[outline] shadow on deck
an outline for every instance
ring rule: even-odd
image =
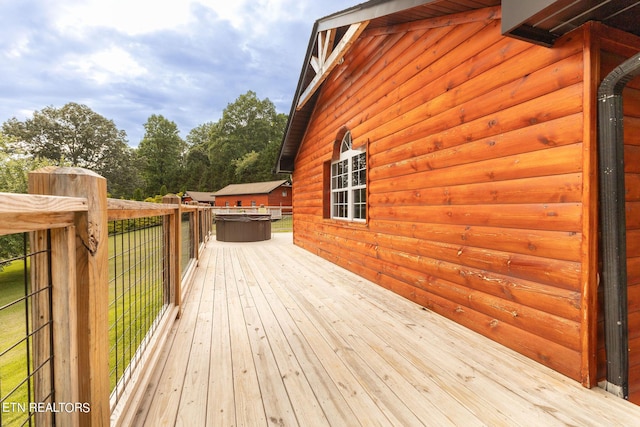
[[[483,425],[546,425],[634,425],[640,418],[640,408],[598,389],[589,390],[549,369],[293,245],[291,233],[275,234],[271,241],[255,243],[225,243],[210,240],[204,252],[180,320],[175,323],[138,407],[124,418],[127,425],[249,426],[278,425],[410,426]]]

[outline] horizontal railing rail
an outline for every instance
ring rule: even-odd
[[[31,319],[27,330],[48,332],[47,338],[27,338],[29,354],[22,355],[32,374],[23,382],[31,388],[26,402],[13,402],[0,381],[0,401],[6,403],[1,409],[27,410],[26,424],[34,422],[38,425],[124,425],[129,404],[140,391],[138,386],[149,376],[173,321],[180,314],[180,304],[193,275],[200,253],[210,234],[213,217],[210,206],[182,206],[177,196],[166,196],[161,204],[107,199],[105,179],[85,169],[48,167],[31,173],[29,177],[29,194],[0,193],[0,236],[18,233],[29,233],[29,251],[36,254],[27,262],[24,254],[20,259],[28,270],[30,288],[25,292],[27,296],[47,294],[51,299],[24,303],[24,319]],[[1,413],[0,424],[7,426],[8,414]],[[0,368],[6,370],[1,355]],[[43,318],[44,326],[34,320]]]

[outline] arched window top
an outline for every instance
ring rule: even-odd
[[[351,150],[352,148],[352,141],[351,132],[347,130],[342,139],[340,153],[344,153]]]
[[[343,126],[342,131],[342,137],[338,134],[333,147],[333,156],[330,166],[331,218],[350,221],[366,222],[367,202],[367,168],[366,147],[355,149],[353,148],[351,132]]]

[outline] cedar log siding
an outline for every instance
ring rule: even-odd
[[[324,84],[296,159],[294,175],[294,243],[587,385],[592,381],[585,352],[596,353],[585,332],[594,308],[583,306],[585,244],[584,181],[583,176],[586,126],[583,116],[585,89],[583,84],[585,31],[581,29],[562,37],[551,50],[500,35],[499,9],[494,8],[364,32]],[[334,143],[344,126],[351,130],[354,147],[366,146],[368,170],[368,208],[366,225],[323,218],[324,165],[331,160]]]
[[[629,400],[640,405],[640,78],[636,78],[627,85],[623,93],[624,133],[625,190],[627,242],[628,327],[629,331]],[[640,38],[602,26],[598,28],[601,34],[601,78],[605,77],[617,66],[640,51]],[[605,377],[606,361],[602,342],[599,357],[599,376]]]

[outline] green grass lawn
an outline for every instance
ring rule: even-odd
[[[293,222],[292,215],[283,215],[282,219],[278,220],[272,222],[272,232],[291,232],[293,229]]]
[[[110,235],[109,240],[109,303],[110,381],[112,390],[155,320],[164,308],[164,295],[162,281],[162,251],[161,226],[156,226],[143,230],[132,231],[116,236]],[[0,400],[4,399],[8,402],[27,403],[29,399],[26,384],[20,387],[10,395],[8,394],[27,376],[26,343],[17,346],[0,358]],[[26,335],[25,303],[21,302],[0,310],[0,354]],[[4,267],[0,274],[0,308],[25,296],[24,281],[24,263],[18,261]],[[0,413],[0,426],[21,425],[27,414],[16,412]],[[151,243],[145,243],[146,238],[157,239]],[[123,253],[129,255],[113,257],[117,253]]]
[[[26,334],[25,301],[6,307],[6,305],[18,300],[25,296],[24,273],[24,262],[16,261],[4,267],[0,274],[0,308],[4,307],[0,312],[0,355],[27,335]],[[19,385],[27,376],[26,343],[22,342],[0,358],[0,399],[6,399],[6,402],[26,403],[29,401],[27,384]],[[17,412],[2,412],[1,416],[0,425],[5,426],[22,424],[27,414]]]
[[[154,226],[145,229],[109,236],[109,299],[110,385],[113,390],[153,323],[163,308],[164,300],[162,269],[162,226]]]

